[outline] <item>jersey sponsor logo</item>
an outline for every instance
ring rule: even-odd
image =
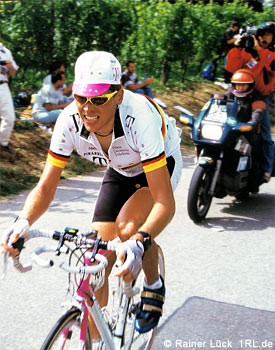
[[[92,161],[96,163],[101,165],[102,166],[107,166],[108,164],[107,160],[103,157],[97,156],[92,156]]]
[[[83,123],[83,125],[80,133],[80,136],[84,138],[86,140],[88,140],[90,133],[85,127]]]
[[[135,118],[129,115],[127,115],[126,120],[126,127],[129,128],[131,127],[135,120]]]
[[[101,152],[93,151],[88,152],[90,151],[86,152],[85,152],[82,154],[86,157],[87,156],[95,156],[104,157],[102,153]]]
[[[257,63],[257,61],[252,59],[253,60],[250,60],[247,64],[247,65],[251,70]]]
[[[117,157],[126,156],[130,155],[130,150],[121,146],[117,145],[119,146],[114,146],[112,147],[114,155]]]
[[[79,116],[79,115],[80,114],[76,113],[69,116],[73,118],[73,120],[76,130],[76,134],[79,130],[79,128],[76,120],[76,116],[80,117]]]

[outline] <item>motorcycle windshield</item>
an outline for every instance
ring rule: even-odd
[[[226,105],[216,104],[217,103],[212,103],[209,110],[207,114],[204,118],[204,121],[209,121],[214,122],[225,123],[227,119],[227,109]]]

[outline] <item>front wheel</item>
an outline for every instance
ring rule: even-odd
[[[188,193],[188,213],[190,218],[196,223],[202,222],[205,218],[210,207],[212,200],[212,196],[209,192],[213,177],[214,173],[214,169],[211,167],[203,167],[199,165],[196,168],[192,177]]]
[[[53,350],[57,349],[70,350],[75,350],[80,348],[80,341],[81,319],[81,311],[77,309],[71,309],[64,314],[56,323],[53,327],[42,345],[41,350]],[[92,350],[92,340],[90,331],[88,326],[86,336],[85,345],[82,349],[88,350]]]

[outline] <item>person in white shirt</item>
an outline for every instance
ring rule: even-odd
[[[51,75],[51,84],[44,85],[39,91],[36,97],[32,110],[32,115],[35,120],[42,124],[51,124],[55,123],[59,115],[65,107],[69,105],[72,101],[67,97],[63,95],[62,90],[60,90],[64,84],[65,80],[65,76],[59,72],[56,72]]]
[[[66,68],[65,70],[65,65],[60,61],[53,61],[49,66],[49,74],[45,77],[43,81],[43,85],[51,85],[52,81],[51,82],[51,77],[53,73],[59,72],[65,76]],[[65,96],[70,97],[72,93],[72,83],[68,88],[65,82],[64,84],[60,89]]]
[[[146,75],[143,81],[140,81],[138,77],[135,72],[136,68],[136,64],[132,61],[128,61],[126,64],[126,68],[121,77],[121,84],[127,89],[135,93],[139,93],[148,96],[153,99],[154,97],[153,91],[149,85],[153,84],[155,80],[148,75]]]
[[[13,102],[11,94],[9,87],[9,78],[15,76],[17,71],[19,67],[14,60],[11,52],[5,47],[0,42],[0,120],[0,138],[1,152],[11,153],[9,145],[9,140],[13,129],[15,118],[15,114]]]

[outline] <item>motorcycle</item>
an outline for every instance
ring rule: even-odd
[[[261,149],[260,142],[260,136],[255,136],[257,139],[257,147],[252,148],[249,135],[254,132],[252,123],[245,123],[237,121],[238,105],[237,101],[228,99],[225,95],[216,95],[212,96],[204,106],[196,118],[191,115],[185,113],[180,116],[180,122],[192,128],[191,136],[196,147],[197,159],[197,164],[192,177],[188,193],[188,213],[190,218],[196,223],[202,222],[205,218],[211,205],[213,197],[219,198],[223,198],[228,195],[234,196],[239,200],[244,200],[248,197],[249,193],[256,193],[261,185],[260,174],[260,156],[257,152]]]

